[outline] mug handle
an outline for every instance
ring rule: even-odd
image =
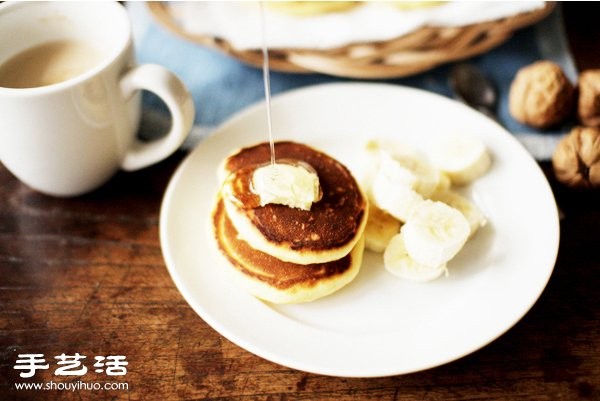
[[[195,113],[193,100],[190,94],[178,77],[162,66],[151,64],[137,66],[125,73],[120,82],[121,91],[127,100],[138,90],[148,90],[159,96],[165,103],[172,117],[172,124],[169,132],[162,138],[149,142],[145,142],[135,139],[125,156],[121,164],[121,168],[126,171],[138,170],[160,161],[172,154],[181,145],[191,129],[193,124]]]

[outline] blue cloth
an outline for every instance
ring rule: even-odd
[[[234,113],[255,102],[264,99],[262,72],[215,50],[204,47],[176,36],[151,20],[141,38],[136,38],[136,52],[140,63],[158,63],[173,71],[182,79],[193,95],[197,111],[196,125],[212,127],[221,123]],[[498,120],[512,133],[537,132],[536,130],[518,123],[508,113],[508,94],[511,81],[520,68],[544,57],[543,50],[544,45],[540,44],[540,27],[528,27],[517,32],[504,44],[482,55],[473,58],[468,61],[480,67],[495,85],[498,92]],[[448,80],[451,63],[411,77],[378,81],[424,89],[452,98]],[[281,73],[271,71],[271,87],[273,95],[304,86],[325,83],[351,81],[353,80],[317,74],[299,74]],[[155,110],[163,107],[160,101],[154,96],[146,95],[144,99],[145,106]],[[551,24],[563,24],[558,7],[549,19]],[[562,27],[548,26],[545,31],[561,36]],[[545,135],[565,132],[566,127],[560,127],[550,132],[540,132]],[[558,54],[562,58],[572,62],[569,54]]]

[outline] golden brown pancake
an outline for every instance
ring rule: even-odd
[[[338,260],[326,263],[301,265],[281,261],[274,257],[254,249],[246,242],[238,238],[238,233],[229,219],[225,210],[223,200],[219,198],[213,213],[213,224],[215,237],[221,251],[227,258],[235,275],[252,295],[274,303],[293,303],[310,301],[328,295],[341,288],[354,279],[360,268],[365,241],[361,240],[349,254]]]
[[[367,200],[356,181],[347,168],[339,162],[325,154],[305,145],[292,142],[277,142],[274,147],[277,159],[285,159],[298,160],[309,164],[317,172],[323,195],[321,200],[313,204],[310,211],[274,204],[246,207],[231,196],[225,195],[224,202],[227,213],[241,238],[245,240],[254,248],[285,261],[301,264],[323,263],[340,259],[351,251],[362,235],[367,220]],[[249,192],[251,174],[253,166],[260,166],[270,161],[270,148],[268,142],[242,149],[225,160],[223,167],[226,173],[238,172],[243,177],[230,176],[223,188],[223,193],[228,194],[244,191]]]

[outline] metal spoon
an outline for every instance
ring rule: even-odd
[[[497,101],[497,93],[493,84],[483,73],[480,69],[471,64],[463,63],[455,65],[451,71],[450,78],[450,85],[457,99],[497,121],[496,109]]]

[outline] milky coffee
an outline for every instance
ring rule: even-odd
[[[99,64],[101,56],[93,47],[88,44],[74,40],[58,40],[60,41],[47,42],[27,49],[16,54],[0,65],[0,87],[11,88],[32,88],[50,85],[65,81],[82,74]]]

